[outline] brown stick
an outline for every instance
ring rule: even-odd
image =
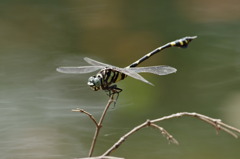
[[[73,112],[78,112],[83,113],[89,116],[89,117],[94,123],[97,128],[98,124],[96,120],[93,116],[93,115],[86,111],[82,109],[76,108],[78,109],[72,109]]]
[[[107,104],[105,107],[105,108],[99,121],[96,126],[95,134],[94,135],[90,149],[89,154],[88,156],[91,157],[92,155],[96,144],[97,138],[99,134],[100,130],[102,126],[102,124],[108,109],[113,102],[116,102],[112,99],[114,98],[114,94],[111,94]]]
[[[98,157],[93,157],[79,158],[74,158],[77,159],[123,159],[125,158],[111,156],[96,156]]]
[[[135,133],[139,130],[143,128],[148,126],[152,126],[159,129],[162,133],[166,134],[166,137],[169,141],[177,144],[178,143],[176,139],[175,139],[164,129],[155,124],[157,122],[170,119],[175,118],[186,116],[196,117],[196,118],[201,120],[211,125],[216,128],[217,131],[222,130],[236,138],[239,136],[235,133],[240,133],[240,130],[236,128],[221,122],[221,120],[219,119],[210,118],[210,117],[200,114],[196,113],[182,112],[180,113],[178,113],[163,117],[152,120],[148,120],[145,122],[139,125],[131,130],[123,136],[111,147],[104,153],[103,152],[102,156],[106,156],[110,155],[111,152],[115,150],[131,135]]]

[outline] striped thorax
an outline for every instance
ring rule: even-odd
[[[92,90],[96,91],[101,89],[104,90],[109,90],[109,89],[112,84],[124,79],[126,77],[128,77],[125,74],[118,71],[113,68],[108,68],[106,67],[98,72],[95,76],[91,76],[88,80],[88,83],[87,83],[91,88]]]

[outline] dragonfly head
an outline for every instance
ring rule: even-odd
[[[97,75],[98,76],[92,76],[88,79],[88,83],[87,83],[91,88],[92,90],[96,91],[100,89],[101,87],[101,76]]]

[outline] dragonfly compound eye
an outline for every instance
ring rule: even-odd
[[[92,89],[96,91],[100,89],[101,83],[101,79],[100,78],[95,76],[91,76],[88,80],[88,83],[87,83]]]

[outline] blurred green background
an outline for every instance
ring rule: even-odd
[[[80,75],[68,75],[55,72],[56,68],[60,66],[76,66],[87,65],[82,58],[88,57],[121,67],[125,67],[150,51],[168,42],[187,36],[199,36],[186,49],[170,48],[144,62],[141,66],[160,65],[168,65],[178,69],[178,73],[165,76],[158,76],[151,74],[142,75],[148,80],[153,83],[154,87],[131,78],[126,79],[117,85],[124,90],[120,95],[117,105],[109,110],[99,137],[94,155],[99,155],[106,150],[124,134],[132,128],[148,119],[153,119],[182,111],[197,112],[219,119],[240,129],[240,51],[238,46],[240,39],[240,1],[236,0],[180,0],[125,1],[95,0],[31,0],[0,0],[0,129],[0,155],[2,159],[63,159],[87,156],[90,145],[95,128],[93,124],[85,115],[70,111],[74,108],[82,108],[99,118],[108,99],[104,91],[93,92],[86,84],[87,78],[96,73]],[[123,157],[143,159],[147,158],[180,159],[224,159],[228,158],[236,159],[240,157],[240,141],[221,131],[217,136],[213,127],[190,117],[186,117],[158,123],[165,128],[180,142],[179,146],[171,144],[155,129],[149,128],[140,131],[130,138],[116,151],[111,155]]]

